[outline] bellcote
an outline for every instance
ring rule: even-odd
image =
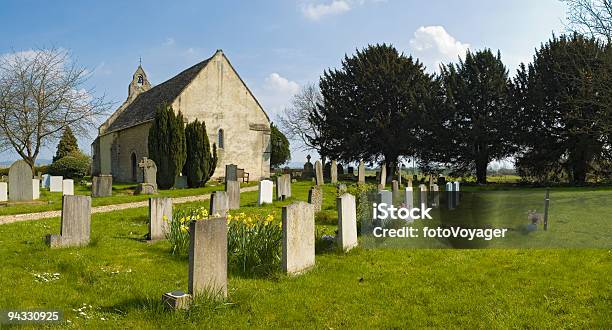
[[[133,75],[133,78],[129,86],[128,93],[128,102],[133,101],[139,94],[148,90],[152,87],[151,86],[146,76],[146,74],[140,64]]]

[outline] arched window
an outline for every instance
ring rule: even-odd
[[[132,180],[133,182],[137,182],[137,168],[138,170],[137,159],[135,153],[132,153],[131,156],[131,168]]]
[[[138,75],[137,82],[138,85],[143,85],[144,81],[144,80],[142,75]]]
[[[223,129],[219,129],[218,134],[218,147],[220,148],[224,148],[224,133]]]

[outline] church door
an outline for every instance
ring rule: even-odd
[[[135,153],[132,153],[131,158],[131,170],[132,182],[137,182],[137,161]]]

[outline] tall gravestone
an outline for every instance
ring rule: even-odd
[[[414,202],[413,189],[411,186],[405,188],[404,203],[406,208],[410,209],[414,208]]]
[[[191,221],[189,226],[190,230],[189,266],[188,287],[189,294],[193,297],[202,295],[219,300],[224,300],[227,296],[227,222],[226,217],[218,217],[200,221]]]
[[[225,217],[229,209],[229,202],[227,194],[225,191],[216,191],[211,195],[210,202],[210,210],[209,214],[214,217]]]
[[[143,175],[143,182],[138,185],[136,192],[136,194],[157,194],[157,185],[156,181],[157,171],[157,167],[154,161],[146,157],[142,157],[144,158],[139,162],[138,166],[142,169]]]
[[[387,177],[386,168],[386,163],[384,163],[381,165],[380,176],[379,189],[382,190],[385,188],[386,184]]]
[[[92,197],[107,197],[112,196],[112,185],[113,179],[112,175],[102,175],[93,177],[92,182]]]
[[[49,180],[50,184],[49,186],[50,192],[62,192],[63,186],[63,177],[61,176],[51,176]]]
[[[258,205],[260,206],[264,204],[272,204],[273,202],[273,182],[269,180],[262,180],[259,182],[259,186]]]
[[[452,182],[448,182],[446,183],[445,192],[445,197],[446,195],[448,209],[453,209],[455,208],[454,197],[455,197],[453,191],[454,185]]]
[[[33,199],[36,200],[40,198],[40,180],[38,179],[32,179],[32,183]]]
[[[322,185],[324,184],[323,173],[322,165],[320,160],[317,160],[315,163],[315,173],[316,185]]]
[[[398,165],[398,180],[397,180],[400,187],[401,187],[402,183],[402,165],[400,162]]]
[[[228,200],[228,205],[230,210],[240,209],[240,183],[237,181],[226,181],[225,186],[225,190],[227,194]]]
[[[338,235],[337,242],[340,249],[347,251],[357,246],[358,243],[357,238],[356,205],[355,197],[350,194],[346,193],[337,198],[338,224]]]
[[[164,239],[169,224],[173,218],[173,206],[172,199],[167,197],[158,197],[154,198],[149,198],[149,229],[148,240],[152,241],[157,240]]]
[[[289,174],[285,174],[278,176],[276,180],[277,186],[276,184],[277,199],[280,200],[284,200],[287,198],[291,197],[292,192],[291,191],[291,178]]]
[[[4,202],[8,201],[8,184],[5,182],[0,182],[0,202]]]
[[[312,205],[304,202],[297,202],[282,208],[282,268],[285,273],[290,274],[298,274],[303,272],[314,266],[315,262],[315,233],[314,210]]]
[[[237,174],[238,170],[237,165],[233,164],[227,164],[225,167],[225,182],[232,181],[238,181],[238,176]]]
[[[62,189],[63,195],[74,195],[74,181],[71,179],[66,179],[62,181]]]
[[[11,165],[9,171],[9,201],[29,201],[33,200],[33,192],[32,185],[33,173],[31,167],[23,160],[18,160]]]
[[[361,159],[358,166],[358,183],[362,183],[361,184],[365,183],[365,165],[363,161]]]
[[[434,183],[432,187],[432,207],[439,207],[440,205],[439,191],[439,187],[438,185]]]
[[[421,184],[420,186],[419,184],[420,193],[420,197],[419,204],[424,206],[421,207],[427,207],[428,204],[427,199],[427,186],[423,184]]]
[[[399,184],[397,180],[393,180],[392,183],[392,193],[394,198],[399,195]]]
[[[309,189],[308,194],[308,203],[312,205],[313,205],[315,213],[321,210],[323,198],[323,193],[322,189],[318,186],[314,186]]]
[[[330,172],[330,180],[332,184],[336,184],[338,180],[338,165],[336,160],[332,160],[331,165]]]
[[[386,204],[386,209],[388,210],[392,207],[393,203],[393,199],[392,192],[387,190],[379,190],[377,194],[377,204]],[[382,224],[382,222],[386,221],[390,217],[382,218],[380,215],[379,218],[374,220],[376,221],[375,222]]]
[[[78,246],[88,245],[90,238],[91,204],[91,197],[79,195],[75,196],[65,195],[62,200],[61,225],[61,235],[48,235],[47,240],[51,248],[61,247]]]

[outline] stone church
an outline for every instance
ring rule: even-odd
[[[170,79],[156,86],[151,86],[142,67],[139,65],[129,86],[127,99],[99,128],[99,134],[92,146],[93,161],[92,170],[93,174],[111,174],[116,182],[138,182],[142,180],[137,163],[144,157],[148,157],[148,133],[155,115],[156,108],[163,103],[171,105],[174,111],[182,113],[187,123],[196,119],[205,122],[210,143],[217,145],[218,161],[213,178],[224,177],[225,164],[235,164],[249,174],[250,180],[259,180],[270,176],[270,120],[260,104],[233,67],[222,51],[218,50],[213,56],[187,69]]]

